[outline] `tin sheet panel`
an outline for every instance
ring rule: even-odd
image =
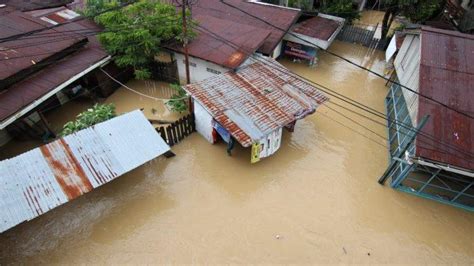
[[[0,233],[22,222],[30,220],[58,206],[82,195],[145,163],[170,150],[168,146],[141,112],[137,110],[96,125],[12,158],[0,162]]]

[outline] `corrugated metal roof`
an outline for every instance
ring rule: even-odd
[[[231,69],[234,69],[241,65],[248,57],[249,50],[253,52],[257,50],[271,33],[269,30],[258,28],[228,20],[224,20],[209,16],[198,15],[193,18],[200,23],[198,24],[207,30],[203,30],[197,29],[198,35],[188,46],[189,55],[206,60]],[[182,46],[171,47],[170,49],[182,52]],[[227,43],[222,40],[229,40],[232,44]]]
[[[211,24],[213,31],[221,35],[221,33],[230,41],[241,47],[249,46],[250,50],[256,50],[252,47],[258,43],[257,51],[264,54],[271,54],[286,33],[276,28],[277,27],[288,31],[298,18],[300,14],[299,10],[292,9],[276,6],[239,0],[225,0],[230,5],[214,0],[198,0],[192,7],[192,15],[194,19],[207,28]],[[227,64],[220,64],[230,58],[228,53],[223,53],[217,60],[216,58],[220,53],[210,54],[208,49],[196,49],[192,55],[196,57],[216,63],[226,67],[233,68],[237,63]],[[190,48],[194,45],[197,47],[220,47],[226,50],[231,48],[223,46],[219,38],[208,36],[195,38],[190,44]],[[262,21],[251,16],[251,15],[259,17],[273,24],[269,25]],[[172,49],[180,51],[180,47],[177,45]],[[249,16],[238,9],[240,9],[249,13]],[[259,42],[263,35],[265,41]],[[253,28],[254,30],[253,35],[249,30]],[[167,0],[170,4],[174,1]],[[248,34],[253,36],[247,38]],[[248,57],[245,56],[242,62]],[[228,5],[236,6],[235,8]],[[208,18],[213,17],[215,20]],[[271,33],[267,36],[267,32]],[[244,34],[246,38],[241,35]]]
[[[71,0],[0,0],[0,4],[6,4],[7,6],[11,6],[22,11],[38,10],[39,9],[51,8],[65,5],[70,3],[74,1]]]
[[[226,0],[225,2],[238,8],[237,9],[225,4],[220,1],[212,0],[199,0],[192,7],[192,15],[205,15],[215,17],[220,19],[232,21],[238,23],[243,24],[262,29],[269,30],[271,33],[266,39],[262,46],[257,50],[260,52],[266,54],[271,54],[283,37],[285,33],[275,28],[274,26],[287,30],[291,27],[300,15],[300,10],[290,9],[278,6],[264,5],[257,3],[239,0]],[[239,9],[261,18],[271,23],[273,25],[269,25],[261,21],[238,10]],[[230,31],[234,29],[226,29]]]
[[[322,40],[327,40],[337,31],[339,27],[342,27],[343,23],[332,19],[326,18],[319,16],[315,16],[300,23],[296,24],[292,31],[296,33],[303,34],[303,35]]]
[[[0,233],[18,224],[32,219],[56,207],[82,195],[155,158],[170,150],[168,146],[151,125],[141,111],[136,110],[88,128],[12,158],[0,162],[0,214]]]
[[[0,81],[8,78],[26,69],[33,67],[37,67],[45,60],[78,43],[87,41],[87,37],[75,33],[67,32],[71,27],[60,26],[55,28],[46,30],[30,35],[10,41],[4,42],[0,44]],[[33,31],[43,29],[51,25],[39,19],[19,11],[15,11],[0,15],[0,25],[2,25],[0,32],[0,38],[6,38]]]
[[[106,58],[108,55],[95,36],[87,36],[88,43],[76,52],[53,63],[49,64],[39,71],[25,79],[16,83],[0,93],[0,121],[4,121],[14,114],[57,87],[96,63]],[[96,24],[89,20],[82,20],[58,27],[53,29],[61,29],[62,34],[59,36],[55,32],[54,36],[40,32],[41,36],[45,36],[45,41],[40,41],[36,38],[31,39],[33,43],[27,46],[26,54],[14,56],[26,56],[20,59],[26,65],[32,65],[31,60],[38,62],[37,53],[41,53],[38,49],[35,44],[39,43],[40,48],[44,46],[49,52],[54,46],[51,42],[56,42],[60,39],[73,40],[77,37],[77,31],[86,31],[90,30],[99,31],[100,29]],[[35,21],[35,25],[51,26],[35,16],[43,16],[59,10],[64,10],[64,8],[29,12],[29,14],[21,14],[21,18]],[[9,71],[13,71],[15,63],[18,59],[13,59],[13,61],[4,60],[0,61],[0,70],[5,69]],[[27,27],[22,24],[16,25],[12,24],[0,29],[0,33],[5,33],[8,27]],[[0,51],[0,59],[3,59],[5,54]],[[6,36],[14,35],[13,31]],[[21,33],[27,30],[22,29]],[[0,16],[0,21],[3,17],[4,16]],[[2,35],[0,37],[6,37]]]
[[[314,113],[318,106],[329,99],[310,84],[299,78],[273,59],[262,57],[262,60],[268,60],[268,64],[257,61],[242,67],[236,72],[230,72],[212,77],[203,81],[184,87],[214,118],[218,122],[228,130],[242,146],[247,147],[264,136],[296,120],[301,119],[310,114]]]
[[[420,71],[419,92],[444,103],[457,110],[474,115],[474,36],[451,31],[423,27],[421,35],[421,54]],[[429,113],[430,119],[421,131],[434,136],[436,139],[474,155],[474,123],[472,119],[448,109],[423,97],[419,97],[418,121],[425,115]],[[417,141],[416,146],[416,155],[421,157],[471,170],[474,170],[474,162],[473,157],[420,136],[417,138],[423,138],[424,143]]]

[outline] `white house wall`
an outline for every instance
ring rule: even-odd
[[[401,84],[417,92],[419,91],[419,75],[421,52],[421,41],[419,35],[407,35],[395,59],[394,64],[398,79]],[[402,91],[405,98],[410,116],[415,127],[417,124],[417,118],[419,102],[419,98],[418,95],[402,87]]]
[[[282,51],[283,41],[280,41],[276,48],[274,50],[272,56],[272,58],[276,59],[280,56]]]
[[[194,101],[194,107],[195,121],[196,131],[200,134],[207,140],[211,143],[213,143],[214,142],[212,134],[213,128],[212,122],[213,120],[212,116],[201,106],[198,102]]]
[[[189,63],[190,79],[191,83],[195,83],[219,74],[229,71],[230,70],[221,66],[195,57],[189,56]],[[186,79],[186,74],[184,56],[183,54],[175,53],[175,58],[177,61],[178,71],[178,75],[181,83],[185,85]]]
[[[282,133],[282,128],[280,128],[265,136],[264,138],[260,139],[258,143],[261,145],[263,144],[263,148],[259,154],[260,158],[263,158],[268,157],[272,155],[279,149],[281,145]]]

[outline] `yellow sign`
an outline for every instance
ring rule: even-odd
[[[255,163],[260,161],[260,144],[258,143],[253,143],[251,149],[251,163]]]

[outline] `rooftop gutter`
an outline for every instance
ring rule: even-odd
[[[418,164],[434,168],[439,169],[458,174],[473,178],[474,178],[474,172],[464,169],[449,165],[433,162],[427,161],[419,157],[413,157],[409,159]]]

